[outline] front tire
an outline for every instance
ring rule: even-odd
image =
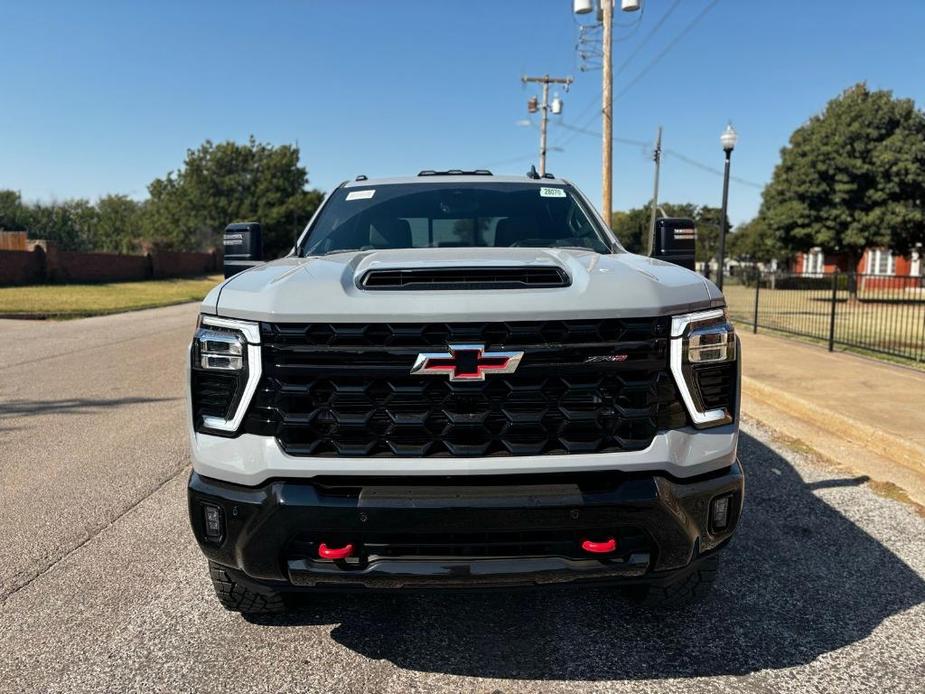
[[[227,610],[250,614],[278,614],[284,612],[286,608],[283,596],[280,592],[269,589],[256,591],[234,580],[225,567],[214,562],[210,561],[209,566],[210,577],[218,600]]]
[[[718,576],[720,560],[718,554],[712,554],[702,559],[697,568],[678,581],[666,586],[646,585],[632,586],[624,593],[629,601],[644,607],[656,609],[679,609],[702,602],[708,597]]]

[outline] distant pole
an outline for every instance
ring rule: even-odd
[[[573,82],[573,78],[569,77],[556,78],[545,75],[541,77],[532,77],[526,76],[522,77],[522,83],[541,83],[543,86],[543,98],[542,103],[539,108],[541,111],[541,119],[539,159],[539,173],[542,177],[546,172],[547,138],[548,116],[550,107],[549,102],[549,84],[564,84],[567,91],[569,85]],[[536,109],[535,99],[533,99],[533,105],[528,109],[534,113]]]
[[[612,109],[613,105],[612,92],[613,77],[612,70],[612,42],[613,8],[611,0],[601,1],[603,31],[602,36],[602,188],[602,204],[601,213],[609,228],[612,224]]]
[[[658,206],[661,147],[662,126],[658,126],[657,137],[653,156],[655,164],[654,187],[649,229],[649,234],[648,255],[652,255],[655,243],[655,232],[656,218]]]
[[[718,256],[717,287],[722,291],[724,276],[725,244],[725,239],[727,231],[727,226],[726,221],[727,213],[729,178],[730,168],[731,150],[726,150],[725,154],[724,177],[721,214]]]
[[[547,141],[548,109],[549,82],[548,79],[543,81],[543,94],[541,124],[540,149],[540,176],[545,175],[546,169]]]
[[[830,320],[828,342],[828,351],[834,351],[836,319],[836,312],[838,285],[839,274],[837,269],[833,272],[832,279],[832,288],[831,299]]]
[[[725,254],[725,239],[727,231],[727,211],[731,156],[737,141],[737,134],[730,122],[720,137],[725,156],[723,189],[720,226],[720,231],[718,255],[718,279],[717,286],[721,291],[723,287]]]

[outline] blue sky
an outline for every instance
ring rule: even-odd
[[[600,72],[579,72],[575,49],[577,31],[569,0],[374,1],[369,0],[157,1],[9,2],[0,3],[0,188],[18,189],[29,200],[123,193],[142,199],[150,180],[180,166],[186,150],[207,138],[245,140],[250,133],[268,143],[298,143],[313,186],[328,190],[347,177],[413,173],[423,168],[490,167],[497,172],[522,173],[536,157],[538,130],[514,124],[526,116],[526,99],[535,92],[520,85],[521,74],[567,74],[577,79],[566,99],[564,122],[599,132]],[[638,26],[616,28],[615,65],[637,52],[615,83],[616,94],[647,70],[615,103],[615,137],[652,142],[657,124],[664,127],[664,147],[718,169],[723,165],[718,136],[729,118],[741,134],[732,173],[752,183],[765,184],[791,131],[847,86],[862,80],[925,105],[925,55],[918,49],[925,20],[925,2],[719,0],[656,64],[648,66],[713,0],[681,0],[645,46],[636,49],[676,0],[648,0]],[[600,140],[553,124],[549,142],[565,149],[549,153],[549,169],[578,183],[595,202],[600,198]],[[721,177],[670,157],[664,158],[661,200],[719,205]],[[642,146],[615,145],[615,209],[639,206],[651,195],[652,165]],[[752,217],[760,202],[760,189],[733,181],[729,211],[734,224]],[[638,15],[620,15],[617,22],[633,25]]]

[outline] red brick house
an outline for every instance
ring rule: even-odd
[[[925,275],[925,250],[920,246],[912,252],[910,257],[893,254],[889,249],[879,248],[868,248],[855,268],[849,267],[852,260],[845,254],[826,254],[817,248],[805,253],[796,253],[793,262],[793,272],[805,275],[820,275],[825,273],[854,271],[863,276],[862,281],[866,287],[888,287],[905,285],[912,281],[917,281]]]

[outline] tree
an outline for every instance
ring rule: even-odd
[[[59,202],[33,204],[27,207],[24,222],[30,238],[43,239],[55,242],[61,249],[83,251],[95,249],[93,238],[97,215],[95,207],[86,199],[72,199]]]
[[[0,230],[15,231],[22,231],[27,228],[28,216],[28,208],[22,204],[20,195],[17,191],[9,190],[0,190]]]
[[[761,217],[757,217],[739,226],[735,233],[730,234],[727,240],[727,245],[730,257],[743,262],[767,263],[773,260],[785,258],[788,253],[781,245],[778,238],[771,231]]]
[[[220,246],[222,229],[231,222],[256,221],[262,224],[265,253],[268,257],[280,256],[291,248],[296,237],[321,201],[321,192],[306,189],[308,181],[306,169],[299,165],[299,149],[290,145],[274,146],[257,142],[252,135],[247,144],[206,142],[196,150],[188,150],[183,168],[151,183],[144,215],[145,236],[154,244],[177,249],[197,249]]]
[[[121,253],[137,253],[140,249],[142,238],[142,205],[124,195],[115,194],[102,197],[96,203],[96,217],[92,235],[93,249]]]
[[[715,256],[718,246],[720,209],[708,206],[700,206],[690,203],[675,204],[665,203],[659,206],[668,217],[690,218],[694,221],[697,228],[696,261],[706,262]],[[612,227],[617,237],[627,250],[633,253],[648,254],[648,239],[650,224],[651,206],[647,206],[614,212],[612,216]]]
[[[627,211],[616,211],[612,213],[612,221],[611,226],[620,243],[631,253],[644,254],[648,253],[648,241],[649,219],[650,213],[648,208],[634,208]]]
[[[845,91],[793,133],[769,184],[764,193],[760,216],[767,228],[789,249],[803,251],[818,247],[829,253],[839,252],[847,254],[854,270],[866,247],[885,246],[905,255],[925,237],[925,115],[908,99],[894,99],[889,91],[871,91],[863,82]]]

